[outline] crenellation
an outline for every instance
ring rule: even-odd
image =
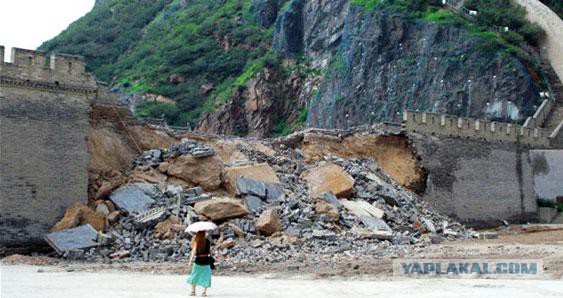
[[[85,73],[85,62],[83,58],[79,56],[58,54],[48,56],[45,52],[14,48],[13,47],[11,62],[0,62],[0,75],[4,78],[9,78],[2,80],[8,82],[19,80],[34,82],[36,86],[44,83],[75,88],[84,88],[89,89],[96,88],[96,82],[93,75]]]
[[[405,111],[403,116],[405,129],[410,132],[414,132],[425,133],[435,135],[443,135],[451,137],[458,137],[483,140],[491,142],[514,143],[519,143],[530,146],[537,147],[549,147],[553,146],[553,138],[547,130],[536,127],[526,127],[510,123],[494,122],[482,119],[466,118],[427,112]]]

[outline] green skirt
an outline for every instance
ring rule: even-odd
[[[201,265],[193,264],[191,273],[187,278],[187,282],[188,284],[200,286],[206,288],[210,288],[211,286],[211,277],[212,271],[210,267],[210,265]]]

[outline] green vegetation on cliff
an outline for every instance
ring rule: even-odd
[[[138,109],[138,116],[160,117],[163,113],[170,123],[184,125],[188,122],[195,122],[201,112],[213,110],[217,102],[225,102],[233,91],[258,72],[264,64],[272,59],[270,48],[272,30],[255,25],[248,13],[251,0],[181,0],[135,1],[107,0],[96,6],[88,15],[71,25],[64,33],[40,46],[42,50],[78,54],[86,57],[89,68],[98,78],[126,88],[130,92],[143,92],[154,93],[173,98],[177,101],[177,106],[147,103]],[[202,92],[202,85],[214,86],[212,90],[206,93]]]
[[[214,111],[227,102],[243,86],[266,66],[283,68],[287,71],[308,67],[304,59],[298,59],[295,65],[282,65],[272,49],[274,27],[256,24],[273,23],[255,21],[257,14],[268,12],[275,18],[278,9],[271,7],[285,3],[281,16],[285,12],[288,22],[288,33],[298,29],[300,17],[293,16],[286,11],[292,1],[271,1],[261,13],[252,9],[258,0],[141,0],[137,1],[105,0],[94,7],[92,11],[72,25],[57,37],[44,43],[39,49],[49,52],[61,52],[86,56],[88,70],[93,72],[99,80],[106,81],[127,93],[152,93],[173,98],[177,104],[148,102],[137,107],[136,114],[142,117],[165,117],[169,124],[184,125],[188,122],[195,124],[203,113]],[[538,27],[525,21],[525,11],[507,0],[492,1],[480,0],[466,0],[466,6],[479,12],[474,21],[469,21],[443,7],[440,0],[349,0],[366,11],[383,8],[401,12],[401,17],[420,19],[444,25],[466,28],[470,33],[483,39],[482,46],[496,53],[511,55],[521,52],[520,47],[526,44],[536,44],[542,33]],[[307,111],[292,106],[294,114],[299,111],[299,117],[295,119],[281,119],[274,130],[275,134],[284,135],[305,122]],[[329,65],[327,75],[347,71],[341,56],[336,55]],[[511,31],[499,33],[490,31],[492,26],[507,26]],[[412,56],[413,65],[417,59]]]
[[[469,9],[477,12],[477,16],[474,17],[472,21],[467,20],[448,9],[443,6],[440,0],[389,0],[385,1],[377,0],[352,0],[352,3],[362,7],[368,11],[384,5],[398,11],[405,13],[413,17],[447,25],[465,27],[473,33],[477,35],[482,34],[486,39],[490,39],[492,33],[497,35],[498,46],[513,46],[520,47],[527,43],[533,46],[537,46],[544,33],[540,26],[534,23],[527,21],[525,9],[509,0],[466,0],[463,5]],[[507,32],[502,32],[505,27],[509,28]],[[499,32],[492,32],[497,27]]]

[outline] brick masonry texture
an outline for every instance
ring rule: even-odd
[[[43,236],[63,215],[67,207],[75,202],[87,202],[87,194],[89,158],[87,142],[90,102],[96,96],[96,81],[84,71],[84,63],[79,57],[67,56],[52,57],[48,66],[44,54],[25,50],[16,50],[11,64],[0,61],[0,196],[0,247],[23,247],[43,244]]]
[[[503,219],[513,223],[523,223],[536,220],[537,214],[536,197],[534,193],[533,174],[529,150],[515,144],[490,143],[485,141],[462,138],[438,137],[411,133],[410,137],[427,173],[427,184],[423,198],[440,211],[461,221],[472,226],[481,227],[499,225]]]

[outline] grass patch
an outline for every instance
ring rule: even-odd
[[[369,11],[373,10],[374,9],[381,4],[382,0],[352,0],[351,4],[362,7],[364,10]]]

